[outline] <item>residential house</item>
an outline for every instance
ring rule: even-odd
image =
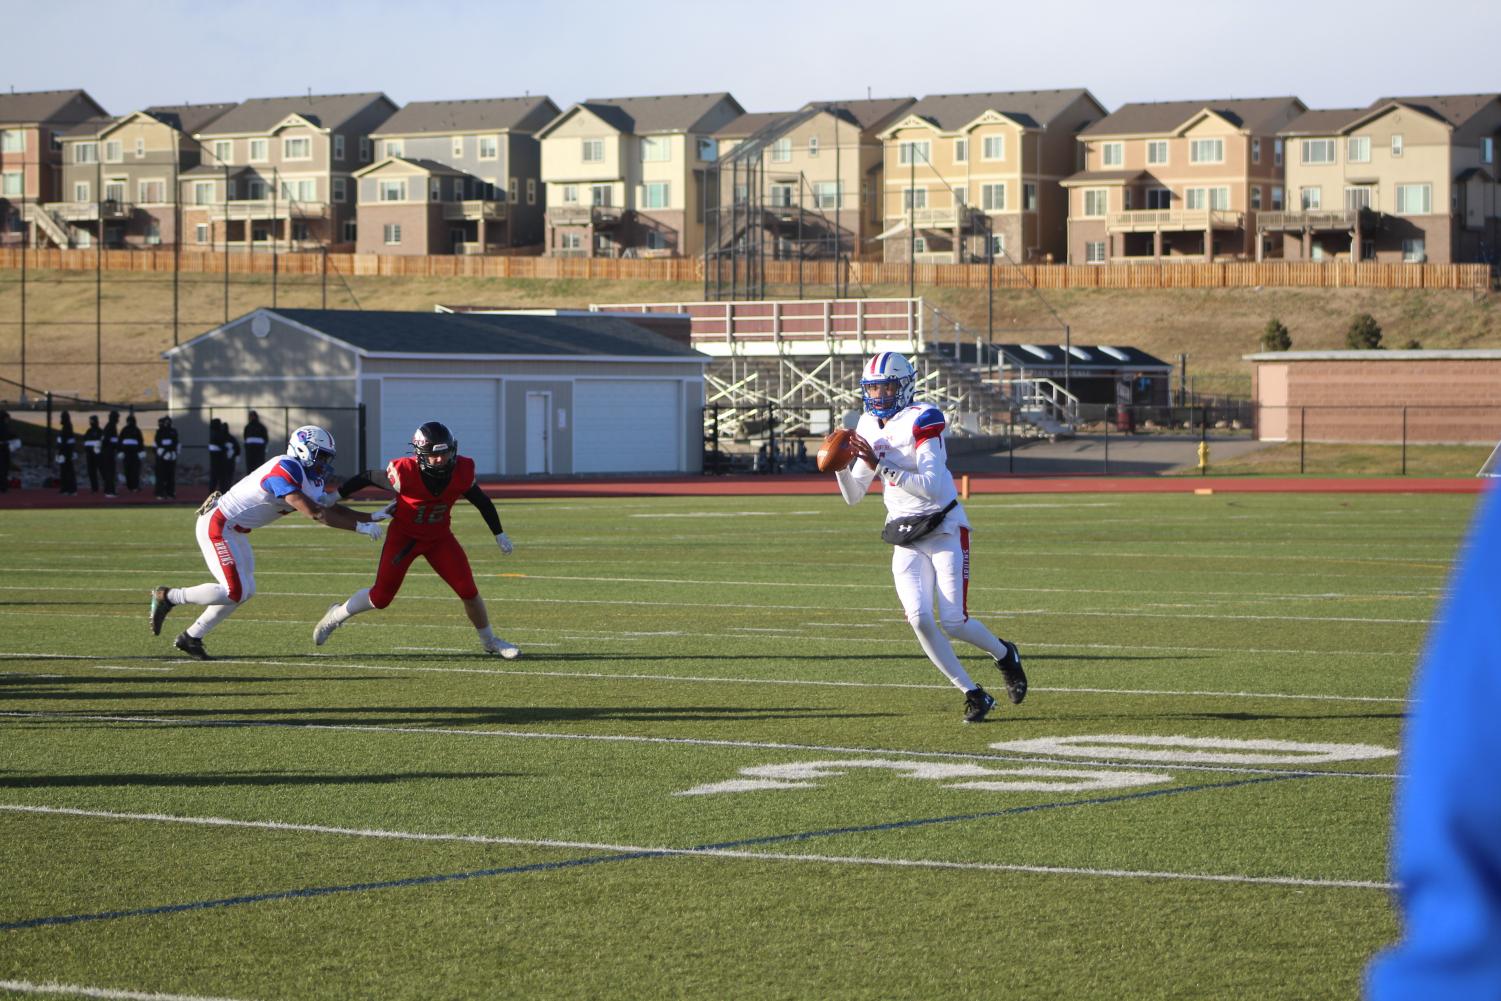
[[[234,108],[233,102],[195,105],[155,106],[115,118],[94,118],[73,127],[62,138],[62,183],[55,200],[45,204],[45,217],[37,220],[47,227],[48,236],[59,246],[90,246],[99,241],[110,247],[152,247],[175,244],[179,240],[177,190],[178,176],[201,163],[201,150],[193,134]]]
[[[1312,110],[1289,123],[1280,133],[1287,145],[1286,185],[1289,203],[1282,212],[1262,214],[1263,248],[1286,259],[1314,260],[1336,258],[1390,262],[1497,262],[1501,257],[1501,208],[1497,148],[1501,135],[1501,95],[1491,94],[1383,98],[1363,109]]]
[[[1059,182],[1075,169],[1075,135],[1107,113],[1101,104],[1084,88],[1052,90],[925,96],[879,134],[884,143],[884,231],[879,234],[888,261],[953,262],[986,260],[988,254],[1018,262],[1047,261],[1063,255],[1066,243],[1066,206]]]
[[[703,187],[706,169],[718,158],[715,131],[745,111],[728,92],[705,94],[586,100],[570,107],[537,133],[542,145],[542,179],[546,186],[546,253],[553,256],[697,255],[702,247],[704,224]]]
[[[1079,134],[1082,169],[1062,182],[1069,194],[1068,261],[1075,264],[1175,260],[1249,259],[1257,254],[1257,213],[1285,208],[1283,139],[1277,133],[1308,110],[1297,97],[1126,104]]]
[[[559,107],[548,97],[416,102],[406,105],[371,134],[377,162],[357,172],[360,233],[357,245],[361,252],[409,254],[482,253],[543,243],[544,201],[540,175],[540,147],[535,133],[559,114]]]
[[[27,228],[32,230],[28,244],[35,245],[37,240],[36,223],[33,218],[36,207],[57,199],[61,183],[61,135],[75,125],[90,118],[107,116],[107,112],[83,90],[71,90],[0,93],[0,243],[20,243]]]
[[[748,225],[764,229],[766,256],[817,258],[859,255],[879,246],[875,240],[882,227],[881,198],[885,146],[878,133],[915,104],[914,98],[811,102],[795,112],[743,114],[715,132],[719,147],[719,208],[711,221],[716,232],[708,235],[711,242],[728,247]],[[748,207],[744,214],[735,210],[736,204]],[[755,144],[755,150],[745,149],[747,141]]]
[[[396,105],[381,92],[252,99],[242,103],[194,134],[203,147],[204,161],[179,175],[186,246],[297,249],[354,248],[357,224],[353,171],[372,162],[371,133],[396,112]]]

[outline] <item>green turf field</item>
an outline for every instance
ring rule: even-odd
[[[1443,495],[1088,495],[975,497],[970,612],[1021,646],[1033,691],[977,727],[961,724],[962,699],[923,658],[895,600],[876,499],[852,511],[832,497],[515,501],[500,506],[517,554],[501,558],[473,510],[455,514],[499,632],[526,652],[514,663],[484,657],[457,601],[425,566],[414,569],[393,607],[354,619],[316,650],[309,633],[328,604],[371,582],[376,548],[363,538],[296,520],[255,533],[258,596],[206,640],[215,662],[179,660],[169,642],[192,616],[177,608],[158,639],[146,624],[148,589],[206,581],[188,509],[0,512],[0,981],[29,996],[42,984],[77,985],[111,997],[272,998],[1327,998],[1356,996],[1364,962],[1397,931],[1386,867],[1392,783],[1409,676],[1474,499]],[[1002,691],[989,659],[960,648],[977,680]]]

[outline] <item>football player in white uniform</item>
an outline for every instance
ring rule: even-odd
[[[1001,673],[1011,703],[1020,704],[1028,688],[1017,646],[996,636],[967,612],[967,594],[970,575],[969,524],[947,464],[943,436],[945,416],[932,405],[913,402],[916,378],[911,364],[900,353],[884,352],[869,359],[863,371],[861,387],[864,412],[856,425],[854,443],[857,457],[847,469],[836,471],[837,482],[847,505],[859,503],[876,477],[881,478],[887,515],[882,537],[893,544],[892,572],[900,602],[926,656],[965,696],[964,722],[982,722],[996,701],[971,679],[955,653],[949,637],[969,642],[991,656]]]
[[[174,646],[194,659],[209,660],[202,638],[255,594],[254,557],[247,534],[295,510],[326,526],[360,532],[378,541],[384,528],[378,523],[390,514],[385,511],[370,514],[343,507],[325,490],[324,479],[331,471],[336,449],[333,437],[324,428],[308,425],[295,430],[290,437],[286,455],[267,460],[222,494],[211,495],[199,510],[195,536],[215,581],[186,588],[157,587],[151,595],[150,622],[153,633],[159,635],[164,618],[174,606],[184,604],[207,606],[195,622],[175,639]]]

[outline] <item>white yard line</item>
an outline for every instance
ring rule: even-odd
[[[127,1001],[236,1001],[228,998],[153,992],[145,992],[49,982],[39,983],[17,980],[0,980],[0,989],[22,993],[109,999],[123,999]]]
[[[1086,767],[1139,769],[1140,761],[1052,757],[993,752],[913,751],[795,743],[660,736],[559,733],[540,731],[406,727],[348,724],[325,724],[261,720],[205,720],[101,714],[73,714],[57,712],[0,711],[0,719],[47,719],[68,722],[112,722],[209,728],[253,729],[260,728],[338,732],[586,742],[688,747],[705,747],[849,754],[869,754],[955,760],[999,761]],[[1396,779],[1399,775],[1391,773],[1239,767],[1224,765],[1154,763],[1152,767],[1176,771],[1319,778]]]
[[[1395,889],[1395,884],[1372,881],[1313,879],[1299,877],[1216,874],[1049,866],[1012,863],[980,863],[937,860],[767,852],[732,849],[685,849],[592,842],[477,835],[414,832],[208,817],[119,812],[0,803],[0,811],[203,826],[242,828],[425,842],[451,842],[598,851],[628,854],[643,853],[783,862],[969,870],[1140,879],[1164,879],[1322,888]]]

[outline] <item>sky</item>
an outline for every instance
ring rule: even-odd
[[[1496,0],[1365,0],[1263,0],[1255,5],[1214,0],[1149,2],[954,0],[931,6],[918,0],[864,0],[858,3],[752,3],[745,0],[545,0],[541,2],[418,0],[137,0],[124,6],[92,0],[0,0],[0,34],[11,38],[0,64],[0,86],[20,91],[83,88],[114,115],[156,104],[203,103],[308,93],[383,92],[397,102],[548,94],[562,109],[584,98],[729,91],[749,111],[786,111],[811,100],[1084,87],[1111,111],[1126,102],[1295,95],[1312,108],[1362,107],[1383,96],[1501,92],[1494,45],[1501,36],[1501,3]]]

